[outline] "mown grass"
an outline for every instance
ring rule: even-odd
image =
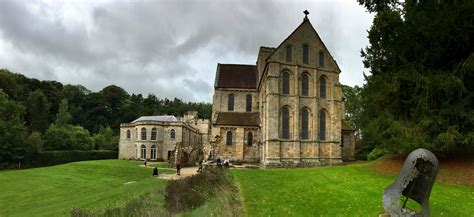
[[[98,161],[88,161],[71,163],[57,166],[24,170],[0,171],[0,216],[68,216],[72,208],[82,208],[99,213],[106,210],[124,206],[126,203],[154,190],[164,189],[166,181],[152,177],[152,167],[145,168],[139,166],[141,162],[117,160],[100,160]],[[167,172],[172,173],[174,171],[161,169],[160,173]]]
[[[377,174],[367,169],[366,165],[351,165],[347,166],[296,169],[240,170],[231,170],[235,177],[243,202],[245,216],[376,216],[383,211],[382,204],[382,191],[395,180],[395,176],[385,176]],[[430,201],[432,216],[474,216],[474,189],[464,186],[452,186],[436,183],[433,188]]]

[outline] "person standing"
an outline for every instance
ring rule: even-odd
[[[153,171],[153,176],[156,177],[158,176],[158,170],[156,166]]]
[[[180,161],[177,161],[176,166],[176,170],[178,177],[180,174],[181,166]]]
[[[202,172],[202,168],[203,160],[200,160],[199,162],[199,166],[197,171],[198,173]]]
[[[144,166],[147,167],[147,161],[148,160],[144,159]]]

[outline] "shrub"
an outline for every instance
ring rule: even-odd
[[[373,149],[367,156],[367,160],[371,161],[375,160],[384,155],[388,153],[385,149],[377,147],[378,148]]]

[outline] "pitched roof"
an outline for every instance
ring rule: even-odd
[[[218,115],[216,123],[218,125],[223,125],[242,126],[259,126],[260,122],[259,112],[219,112]]]
[[[229,64],[218,64],[216,76],[216,80],[215,87],[230,88],[256,89],[257,69],[256,65],[251,65]]]
[[[132,123],[146,121],[152,121],[169,122],[176,122],[178,121],[176,117],[172,115],[165,115],[163,116],[144,116],[140,117],[137,119],[131,122]]]
[[[355,131],[355,129],[349,124],[343,120],[342,123],[342,130],[353,131]]]

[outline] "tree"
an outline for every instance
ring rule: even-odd
[[[26,101],[27,115],[27,120],[29,123],[29,127],[31,131],[37,131],[43,133],[46,131],[49,125],[49,118],[50,114],[49,113],[50,105],[46,97],[41,90],[37,90],[30,93]]]
[[[0,164],[4,164],[10,162],[17,162],[21,161],[24,157],[26,151],[25,142],[24,138],[26,137],[27,131],[21,118],[24,110],[22,106],[12,100],[10,100],[6,94],[0,89]]]
[[[43,145],[44,143],[41,136],[41,133],[34,131],[28,137],[26,143],[27,141],[28,147],[28,152],[35,154],[40,153],[43,149]]]
[[[370,44],[362,53],[364,65],[370,69],[371,75],[366,76],[366,83],[361,92],[362,105],[361,124],[364,146],[381,148],[394,152],[407,152],[415,148],[422,147],[446,153],[474,152],[474,51],[474,1],[406,1],[402,3],[395,1],[371,1],[359,0],[368,10],[376,14],[368,36]]]
[[[118,136],[115,136],[113,131],[112,130],[108,125],[106,128],[101,128],[98,134],[95,134],[93,137],[96,148],[96,149],[107,150],[117,150],[118,148],[118,140],[119,140]]]
[[[68,111],[69,110],[68,105],[68,101],[67,99],[63,99],[60,104],[58,113],[57,117],[56,122],[55,122],[58,127],[62,127],[67,126],[72,117]]]
[[[343,95],[345,100],[345,121],[351,125],[358,133],[360,132],[361,114],[363,110],[361,103],[361,88],[358,86],[352,87],[345,85],[342,86],[343,91]]]

